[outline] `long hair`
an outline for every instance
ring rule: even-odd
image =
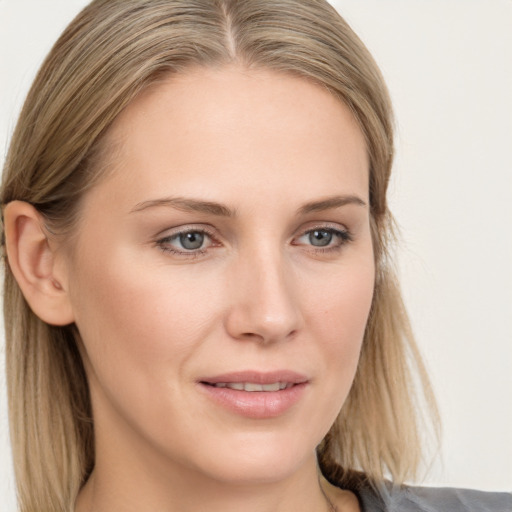
[[[392,266],[393,222],[385,199],[393,158],[393,117],[388,93],[378,68],[365,46],[335,10],[323,0],[95,0],[76,17],[54,46],[42,66],[29,93],[16,126],[6,160],[0,199],[3,207],[12,200],[27,201],[36,207],[56,234],[69,233],[80,213],[80,198],[104,175],[109,149],[104,134],[123,109],[144,89],[172,73],[179,73],[192,66],[221,66],[234,63],[249,68],[263,68],[292,74],[324,87],[350,108],[365,137],[370,164],[369,171],[371,221],[376,269],[375,291],[354,384],[336,422],[318,448],[318,460],[325,477],[342,485],[351,485],[356,469],[376,483],[388,475],[398,482],[413,477],[421,456],[415,395],[419,388],[436,414],[428,380],[412,336]],[[6,262],[4,307],[10,428],[20,511],[72,511],[76,495],[94,467],[94,430],[88,386],[78,347],[80,336],[76,326],[54,327],[43,322],[30,310]]]

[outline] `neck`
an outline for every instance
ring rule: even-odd
[[[194,512],[205,509],[205,503],[209,512],[284,512],[341,512],[334,503],[336,499],[329,487],[317,473],[316,463],[307,467],[291,476],[278,481],[251,483],[252,484],[221,482],[193,474],[183,468],[172,475],[168,473],[164,478],[161,472],[157,475],[133,470],[131,475],[108,472],[97,467],[80,495],[75,512],[104,512],[113,510],[134,511],[141,512],[157,510],[164,512]]]
[[[301,461],[286,463],[286,459],[277,461],[276,467],[268,466],[268,471],[253,470],[249,460],[229,454],[220,461],[218,453],[205,454],[206,470],[172,458],[162,450],[145,441],[142,437],[127,428],[96,429],[96,462],[94,471],[78,497],[75,512],[109,512],[116,509],[125,512],[148,512],[156,510],[160,512],[194,512],[206,510],[210,512],[319,512],[350,512],[359,510],[355,496],[332,486],[322,477],[318,469],[315,450]]]

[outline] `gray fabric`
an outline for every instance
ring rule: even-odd
[[[360,501],[362,512],[512,512],[512,493],[500,492],[487,492],[464,489],[416,487],[403,486],[387,488],[379,495],[370,488],[361,488],[356,492]]]

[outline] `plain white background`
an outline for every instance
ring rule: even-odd
[[[440,406],[444,428],[443,445],[423,483],[500,490],[512,490],[512,29],[512,0],[334,0],[334,4],[369,47],[385,75],[397,114],[397,157],[389,199],[402,233],[400,269],[405,297],[419,343],[426,360]],[[86,2],[81,0],[0,0],[0,158],[2,162],[18,111],[39,64],[61,31]],[[0,511],[15,511],[14,488],[8,439],[4,373],[0,376]],[[4,342],[0,339],[0,352],[3,360]]]

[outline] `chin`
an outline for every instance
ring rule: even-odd
[[[217,481],[237,485],[252,485],[269,484],[287,479],[306,467],[316,467],[316,435],[313,443],[311,439],[305,439],[298,427],[292,432],[275,433],[257,432],[250,435],[239,435],[225,443],[217,442],[217,444],[207,443],[203,446],[210,448],[202,452],[201,460],[195,469]],[[212,452],[211,446],[217,446]]]

